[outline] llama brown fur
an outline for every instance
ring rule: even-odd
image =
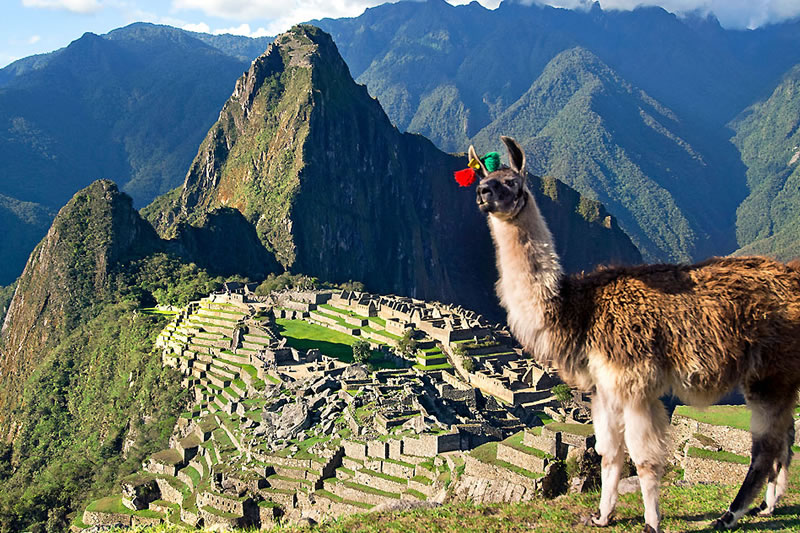
[[[488,216],[500,274],[497,289],[502,305],[507,309],[510,328],[525,349],[541,362],[556,367],[566,383],[593,392],[592,410],[597,437],[597,451],[602,457],[602,491],[599,514],[591,520],[596,525],[606,525],[615,506],[617,488],[623,460],[622,447],[625,443],[640,475],[645,506],[645,531],[659,531],[658,486],[665,459],[667,416],[659,397],[670,391],[687,403],[706,407],[740,384],[752,411],[753,451],[749,473],[730,509],[714,523],[719,528],[731,527],[745,511],[764,482],[768,481],[766,501],[757,510],[770,514],[785,489],[793,439],[793,410],[800,381],[800,262],[785,264],[761,257],[715,258],[693,265],[654,265],[606,268],[580,276],[564,276],[555,250],[552,237],[524,180],[524,154],[514,140],[503,136],[512,165],[489,174],[482,168],[483,178],[477,189],[478,205]]]

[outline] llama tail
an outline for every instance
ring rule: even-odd
[[[786,263],[789,268],[798,272],[800,272],[800,258],[796,258],[791,260]]]

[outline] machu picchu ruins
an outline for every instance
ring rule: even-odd
[[[94,526],[169,523],[217,528],[268,527],[280,522],[321,521],[344,514],[399,508],[419,502],[473,501],[477,503],[511,502],[597,488],[599,467],[588,409],[588,395],[573,393],[573,401],[561,403],[552,389],[561,383],[553,369],[542,368],[522,352],[504,326],[460,307],[408,298],[342,290],[306,291],[286,290],[259,297],[251,284],[227,283],[219,291],[176,311],[157,339],[156,346],[164,365],[178,369],[193,400],[174,427],[168,448],[150,455],[139,472],[123,479],[118,493],[90,503],[73,529]],[[676,441],[674,462],[684,468],[687,481],[713,481],[747,467],[749,432],[697,421],[689,408],[679,408],[674,417]],[[352,344],[366,341],[370,353],[367,363],[354,362]]]

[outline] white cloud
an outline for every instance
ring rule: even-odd
[[[299,22],[328,17],[350,17],[360,15],[366,8],[381,4],[381,0],[171,0],[173,12],[184,11],[199,11],[207,16],[231,20],[241,24],[230,28],[214,30],[213,33],[231,33],[253,36],[278,34]],[[657,5],[679,15],[694,12],[705,14],[713,12],[724,26],[730,28],[752,28],[794,17],[800,16],[800,0],[598,0],[604,10],[630,10],[640,5]],[[572,9],[588,9],[593,4],[593,0],[518,0],[528,4],[537,3]],[[27,2],[95,2],[98,0],[23,0]],[[482,5],[490,9],[496,8],[502,0],[479,0]],[[255,30],[249,28],[256,20],[265,25]],[[467,3],[472,0],[447,0],[454,5]]]
[[[32,36],[28,38],[27,43],[31,45],[38,43],[41,39],[41,36],[39,35],[32,35]]]
[[[55,9],[84,14],[93,13],[99,11],[103,6],[96,0],[22,0],[22,5],[26,7]]]
[[[212,33],[216,35],[226,34],[239,35],[251,37],[259,37],[271,35],[275,34],[268,33],[265,28],[261,27],[252,31],[248,23],[244,23],[235,27],[216,29]]]
[[[192,23],[182,24],[181,28],[188,31],[203,33],[211,33],[211,30],[208,24],[202,22],[200,23]]]
[[[800,1],[796,0],[599,0],[601,7],[606,10],[630,10],[640,5],[659,6],[666,10],[680,15],[695,12],[703,14],[713,13],[725,28],[754,28],[769,23],[773,23],[800,16]],[[572,9],[586,8],[591,6],[592,0],[530,0],[526,3],[533,2]]]
[[[259,33],[274,35],[286,30],[294,24],[308,20],[329,17],[350,17],[360,15],[366,8],[384,3],[380,0],[219,0],[172,0],[173,11],[197,10],[208,16],[238,21],[265,21],[266,25],[254,31],[250,30],[249,36],[255,36]],[[239,31],[243,35],[243,25],[227,29]]]

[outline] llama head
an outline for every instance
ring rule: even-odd
[[[529,193],[526,186],[525,156],[523,150],[515,140],[509,137],[501,136],[501,139],[506,146],[509,156],[510,167],[503,167],[490,173],[477,156],[472,145],[469,149],[470,160],[476,160],[481,163],[477,172],[482,179],[476,190],[478,207],[483,212],[500,219],[509,220],[514,219],[525,206],[528,200]]]

